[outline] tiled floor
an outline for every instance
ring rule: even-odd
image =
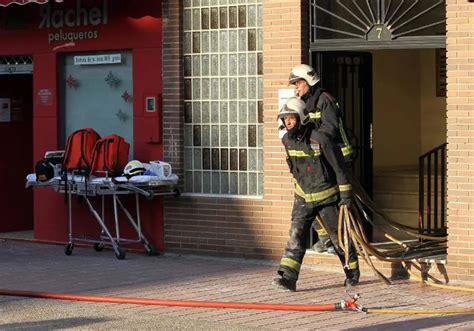
[[[1,288],[8,289],[114,296],[135,297],[176,300],[197,300],[307,304],[334,303],[349,297],[343,286],[343,274],[320,267],[303,267],[297,293],[279,292],[270,285],[277,265],[263,261],[215,258],[169,254],[162,256],[148,256],[144,254],[128,252],[126,260],[118,261],[111,250],[96,252],[91,248],[75,247],[72,257],[64,255],[64,246],[39,244],[0,240],[0,270]],[[365,314],[351,311],[337,312],[304,312],[168,307],[65,301],[0,296],[0,328],[41,329],[50,329],[54,327],[100,329],[120,328],[187,329],[239,330],[288,329],[308,330],[313,329],[392,330],[407,329],[474,329],[474,314],[446,315]],[[360,285],[356,289],[363,297],[358,301],[368,308],[435,309],[453,309],[473,307],[474,293],[436,289],[405,280],[395,281],[393,286],[387,286],[378,281],[372,274],[363,274]]]

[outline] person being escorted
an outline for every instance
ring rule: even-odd
[[[344,286],[354,286],[358,284],[360,274],[356,252],[353,246],[349,246],[349,258],[346,265],[344,253],[339,244],[337,231],[338,225],[339,206],[352,204],[353,195],[348,173],[344,165],[344,159],[339,147],[327,139],[321,139],[322,134],[309,125],[310,121],[305,102],[295,96],[289,99],[280,111],[278,117],[282,125],[279,130],[279,136],[286,150],[288,163],[295,187],[295,193],[288,241],[277,272],[279,276],[273,280],[272,284],[282,290],[296,291],[296,285],[305,253],[307,240],[314,218],[319,215],[335,248],[337,255],[342,263],[346,278],[344,282]]]

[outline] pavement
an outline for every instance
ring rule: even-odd
[[[348,293],[342,285],[344,278],[342,271],[320,266],[303,266],[297,292],[281,292],[271,286],[271,281],[275,274],[277,262],[171,254],[151,256],[138,252],[128,252],[125,260],[117,260],[110,249],[97,252],[90,247],[75,247],[72,256],[64,255],[64,246],[4,240],[0,240],[0,288],[13,290],[34,291],[174,300],[194,300],[296,304],[310,304],[333,303],[349,298],[349,294],[360,293],[362,298],[358,302],[367,308],[414,309],[450,309],[473,308],[474,293],[437,289],[409,280],[395,280],[392,285],[385,285],[368,272],[362,274],[360,285]],[[422,315],[365,313],[353,311],[306,312],[170,307],[71,301],[5,296],[0,296],[0,329],[17,330],[86,329],[217,330],[399,330],[425,329],[436,330],[474,330],[474,314],[460,314],[452,315],[440,314]]]

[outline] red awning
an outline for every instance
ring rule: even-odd
[[[20,5],[24,5],[30,3],[34,3],[43,4],[48,2],[50,0],[0,0],[0,7],[3,7],[8,6],[14,4]],[[58,2],[64,2],[61,0],[59,1],[55,1]]]

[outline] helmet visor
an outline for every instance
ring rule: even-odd
[[[293,115],[299,118],[299,114],[298,111],[289,107],[285,104],[281,109],[279,114],[278,117],[282,119],[286,116],[289,115]]]
[[[315,80],[316,74],[315,70],[312,70],[302,73],[298,74],[297,74],[292,71],[290,72],[289,79],[289,84],[293,84],[299,79],[305,80],[308,84],[310,84]]]
[[[291,72],[289,76],[289,84],[293,84],[299,79],[304,79],[298,75],[294,74],[296,73]]]

